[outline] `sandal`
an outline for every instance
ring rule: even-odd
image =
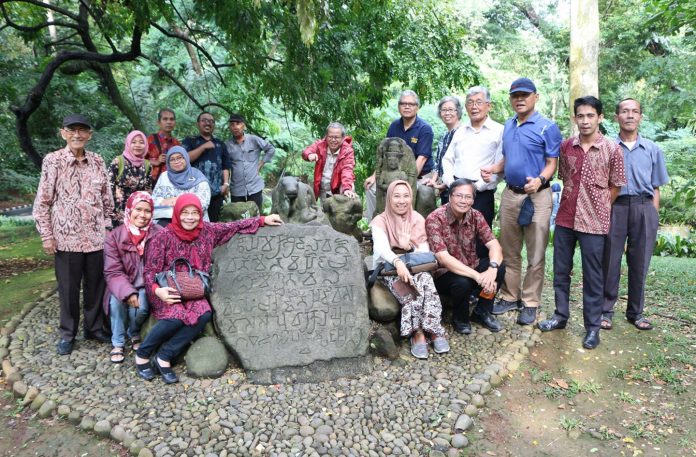
[[[642,315],[638,315],[633,318],[628,318],[628,321],[635,326],[638,330],[649,330],[653,329],[652,323],[646,318]]]
[[[124,353],[124,348],[122,347],[115,347],[111,350],[110,355],[110,360],[111,362],[116,364],[121,363],[123,362],[125,358]]]
[[[133,351],[137,351],[140,347],[141,339],[139,335],[137,336],[133,336],[131,339],[132,349]]]
[[[602,330],[610,330],[613,328],[612,319],[610,316],[606,315],[602,315],[600,326]]]

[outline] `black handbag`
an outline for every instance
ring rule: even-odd
[[[194,300],[203,298],[209,295],[210,291],[210,278],[208,273],[193,268],[187,259],[181,257],[173,260],[169,270],[160,272],[155,275],[155,279],[160,287],[171,287],[177,289],[182,300]],[[187,271],[176,271],[176,265],[179,261],[183,263],[187,266]]]
[[[409,252],[398,256],[412,275],[423,272],[436,271],[439,265],[435,256],[432,252]],[[397,269],[393,264],[386,262],[381,262],[371,273],[367,282],[368,289],[373,286],[377,276],[397,276]]]

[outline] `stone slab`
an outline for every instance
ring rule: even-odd
[[[366,355],[368,347],[369,322],[366,291],[358,244],[354,238],[337,232],[328,226],[314,226],[286,224],[278,227],[263,227],[254,235],[239,234],[214,251],[211,302],[215,310],[215,326],[226,345],[237,356],[246,370],[256,371],[307,366],[315,362],[336,359],[351,359]]]

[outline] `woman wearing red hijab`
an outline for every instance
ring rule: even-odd
[[[388,185],[385,211],[374,218],[371,224],[373,239],[375,268],[379,262],[388,262],[396,267],[397,276],[385,276],[378,278],[393,294],[401,306],[401,336],[411,336],[411,352],[414,357],[421,359],[428,359],[428,348],[426,334],[429,334],[435,353],[444,353],[450,350],[441,321],[442,308],[439,296],[430,273],[424,272],[411,275],[408,269],[394,251],[428,251],[429,247],[427,241],[424,218],[412,208],[412,189],[406,181],[397,180]]]
[[[199,198],[193,194],[186,193],[178,196],[173,210],[172,221],[149,245],[146,253],[145,272],[145,279],[151,304],[151,312],[158,321],[137,350],[135,362],[137,374],[148,381],[155,377],[155,369],[159,372],[166,384],[177,382],[178,378],[171,368],[171,362],[202,330],[211,317],[212,308],[206,298],[183,301],[175,288],[158,286],[154,276],[159,272],[168,270],[173,260],[182,257],[188,260],[193,268],[208,272],[211,266],[212,252],[214,248],[225,243],[237,233],[250,234],[254,233],[263,225],[282,225],[280,217],[274,214],[264,217],[258,217],[227,223],[212,223],[203,221],[203,210]],[[152,354],[159,347],[154,360],[150,360]]]

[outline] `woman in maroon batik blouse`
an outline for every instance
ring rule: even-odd
[[[203,271],[210,271],[212,252],[214,248],[225,243],[237,233],[250,234],[254,233],[263,225],[279,225],[283,223],[276,214],[227,223],[212,223],[203,221],[203,211],[200,201],[196,195],[187,193],[179,196],[174,206],[172,223],[148,244],[145,256],[144,276],[151,307],[151,313],[158,321],[149,332],[137,351],[135,360],[137,374],[148,381],[155,377],[155,370],[159,372],[166,383],[178,382],[178,378],[171,368],[171,362],[202,330],[211,317],[212,308],[206,298],[196,300],[182,301],[176,289],[169,287],[160,287],[155,280],[155,275],[159,272],[168,270],[172,261],[180,257],[186,258],[194,268]],[[152,353],[160,346],[154,360],[150,360]]]

